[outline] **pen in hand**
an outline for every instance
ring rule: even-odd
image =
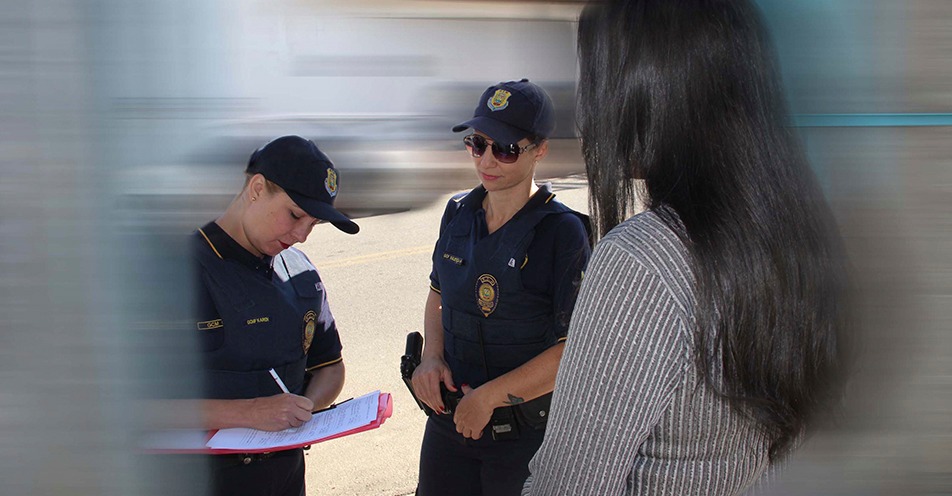
[[[270,374],[281,389],[285,393],[290,393],[286,386],[278,375],[272,367],[269,371]]]

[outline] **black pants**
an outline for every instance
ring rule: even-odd
[[[524,483],[529,475],[528,463],[542,443],[544,430],[532,430],[522,426],[518,440],[494,441],[488,426],[479,440],[466,439],[456,431],[451,416],[430,416],[427,422],[421,450],[418,496],[519,496]]]
[[[211,493],[216,496],[305,496],[305,486],[304,456],[302,448],[275,453],[267,458],[262,459],[254,458],[250,463],[244,464],[239,455],[214,455],[211,461],[211,470],[213,489]]]

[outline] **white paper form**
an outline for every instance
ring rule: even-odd
[[[271,432],[245,428],[220,429],[208,442],[207,447],[214,449],[253,450],[291,446],[318,440],[369,424],[377,418],[380,390],[342,403],[331,409],[313,415],[311,420],[299,427],[276,432]]]

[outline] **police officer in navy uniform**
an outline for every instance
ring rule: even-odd
[[[427,421],[421,452],[418,496],[464,495],[518,495],[528,474],[528,462],[542,442],[548,405],[583,270],[591,252],[586,218],[556,200],[548,185],[537,186],[533,179],[536,168],[548,152],[548,139],[555,127],[552,101],[543,89],[525,79],[492,85],[480,97],[473,118],[453,128],[454,133],[472,129],[464,139],[481,184],[470,192],[453,197],[447,204],[433,256],[430,290],[425,309],[425,349],[411,381],[419,398],[436,412]],[[462,395],[455,407],[444,399]]]
[[[247,167],[245,186],[220,217],[199,229],[192,237],[200,280],[197,324],[207,373],[205,413],[209,429],[243,427],[274,431],[300,426],[311,418],[311,411],[330,405],[342,390],[344,379],[341,344],[320,275],[304,254],[291,245],[304,242],[315,225],[326,220],[350,235],[358,232],[358,226],[332,207],[340,187],[339,172],[313,142],[298,136],[285,136],[271,141],[252,154]],[[304,496],[304,456],[301,448],[263,454],[215,455],[211,461],[214,495]],[[284,392],[271,373],[272,368],[289,392]]]

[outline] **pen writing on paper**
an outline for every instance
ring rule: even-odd
[[[285,393],[290,393],[286,386],[273,368],[269,369],[270,374],[281,389]]]
[[[283,431],[274,432],[243,428],[221,429],[205,444],[211,448],[240,449],[251,449],[281,447],[317,441],[332,435],[343,433],[355,428],[368,426],[378,416],[379,391],[340,403],[333,409],[322,415],[315,417],[298,428],[290,428]]]

